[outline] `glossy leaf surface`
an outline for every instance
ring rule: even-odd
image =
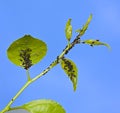
[[[82,29],[79,29],[75,31],[79,33],[80,33],[81,36],[84,35],[84,34],[88,27],[90,23],[92,18],[92,14],[91,14],[88,19],[86,23],[84,24],[86,25],[83,25]]]
[[[27,35],[23,36],[22,38],[20,38],[12,43],[9,47],[7,51],[7,54],[10,61],[17,65],[22,67],[26,69],[30,68],[31,66],[37,63],[46,55],[47,49],[47,44],[46,46],[45,42],[42,41],[29,35]]]
[[[71,23],[71,19],[68,19],[68,20],[65,27],[65,34],[68,41],[70,41],[72,34],[72,28]]]
[[[83,43],[87,44],[91,46],[96,46],[103,45],[109,48],[110,50],[110,46],[108,44],[101,42],[98,40],[88,39],[90,40],[86,40],[81,43]]]
[[[61,60],[61,66],[62,68],[68,76],[72,82],[73,84],[74,92],[76,90],[78,77],[78,70],[74,62],[69,59],[64,58],[64,59]]]
[[[36,101],[32,101],[23,105],[24,106],[15,107],[17,108],[12,108],[12,110],[18,109],[22,109],[26,110],[31,113],[65,113],[65,111],[61,105],[56,102],[52,100],[34,100]]]

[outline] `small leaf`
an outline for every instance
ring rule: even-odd
[[[62,106],[56,102],[52,100],[36,100],[32,101],[23,105],[18,107],[12,108],[9,110],[22,109],[29,111],[27,112],[34,113],[66,113]]]
[[[74,62],[69,59],[63,58],[61,61],[61,66],[62,68],[68,76],[72,82],[73,84],[74,92],[76,90],[78,77],[78,71],[76,66]]]
[[[68,41],[70,41],[72,34],[72,28],[71,23],[71,19],[68,19],[68,20],[65,27],[65,34]]]
[[[92,14],[91,13],[86,23],[84,24],[86,25],[83,25],[82,29],[79,29],[75,31],[77,32],[81,35],[80,36],[84,35],[84,34],[88,27],[90,23],[92,18]]]
[[[9,60],[15,64],[22,67],[27,70],[29,68],[33,65],[37,63],[46,55],[47,49],[47,44],[46,46],[45,42],[42,41],[29,35],[27,35],[23,36],[22,38],[20,38],[12,43],[7,50],[7,53]]]
[[[110,46],[108,44],[101,42],[98,40],[88,39],[90,40],[86,40],[81,43],[83,43],[87,44],[91,46],[96,46],[103,45],[109,48],[110,50]]]

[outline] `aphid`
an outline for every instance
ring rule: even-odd
[[[95,41],[100,41],[98,39]]]
[[[20,50],[20,56],[19,54],[20,58],[19,60],[21,61],[21,65],[25,68],[23,69],[27,69],[26,70],[32,66],[32,60],[30,60],[30,52],[33,51],[29,48],[28,48],[24,50]]]

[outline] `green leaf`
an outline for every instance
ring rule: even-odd
[[[110,50],[110,46],[108,44],[101,42],[98,40],[88,39],[90,40],[86,40],[81,43],[83,43],[87,44],[91,46],[96,46],[103,45],[109,48]]]
[[[72,28],[71,23],[71,19],[68,19],[68,20],[65,27],[65,34],[68,41],[70,41],[72,34]]]
[[[86,23],[84,24],[86,25],[83,25],[82,29],[79,29],[75,31],[77,32],[81,35],[80,36],[84,35],[84,34],[88,27],[90,23],[92,18],[92,14],[91,13]]]
[[[32,101],[21,106],[20,106],[13,108],[9,109],[11,110],[22,109],[26,110],[31,113],[66,113],[64,109],[61,105],[56,102],[52,100],[35,100],[33,101]]]
[[[37,63],[46,55],[47,49],[47,45],[43,41],[36,38],[33,38],[33,37],[29,35],[27,35],[23,36],[22,38],[20,38],[12,43],[7,50],[7,54],[10,61],[17,65],[22,67],[27,70],[28,69],[33,65]]]
[[[62,68],[68,76],[72,82],[73,84],[74,92],[76,90],[78,77],[78,70],[74,62],[69,59],[63,58],[61,61],[61,66]]]
[[[15,109],[17,110],[13,110],[5,112],[6,113],[31,113],[23,109]]]

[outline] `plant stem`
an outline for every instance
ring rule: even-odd
[[[51,69],[59,63],[62,58],[63,58],[65,54],[69,54],[68,53],[74,46],[76,44],[80,43],[80,35],[77,35],[77,36],[72,43],[69,44],[69,46],[67,45],[61,54],[58,56],[57,57],[45,70],[38,75],[32,79],[30,77],[28,69],[27,72],[27,76],[28,80],[24,85],[18,92],[11,100],[7,105],[1,112],[0,110],[0,113],[5,113],[5,112],[10,110],[10,107],[11,105],[19,96],[29,85],[38,79],[42,76],[45,75],[49,70],[50,72],[50,68]]]
[[[28,85],[32,82],[30,81],[26,82],[25,84],[18,92],[11,100],[8,104],[0,113],[3,113],[9,110],[11,105],[18,97],[24,90],[27,86],[30,86]]]

